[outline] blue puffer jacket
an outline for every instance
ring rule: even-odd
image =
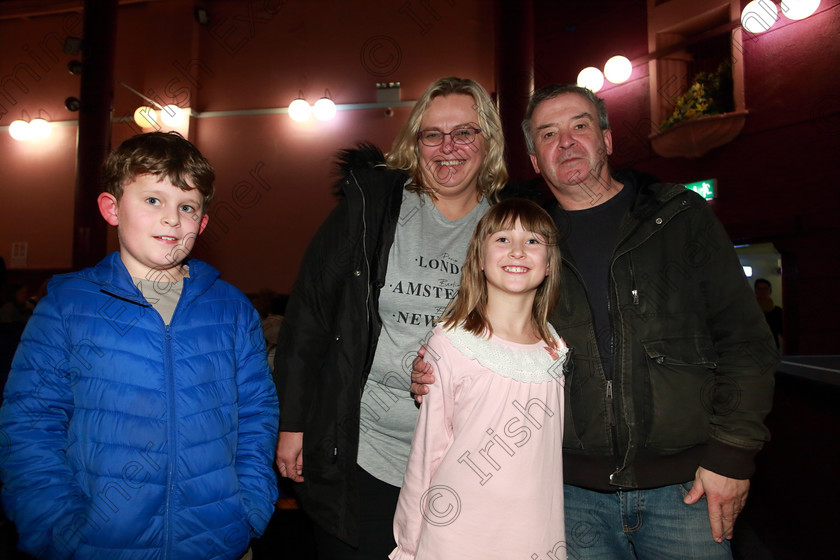
[[[238,558],[247,550],[249,539],[262,533],[271,516],[277,491],[272,462],[278,419],[278,403],[266,360],[258,315],[243,294],[219,278],[218,271],[205,263],[193,260],[172,320],[168,327],[133,284],[117,252],[92,268],[54,278],[27,326],[15,357],[0,415],[0,463],[5,511],[19,528],[21,549],[40,558],[173,559]]]

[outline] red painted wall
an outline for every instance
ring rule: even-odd
[[[72,246],[73,195],[75,182],[75,161],[76,127],[55,127],[49,139],[24,143],[13,140],[5,130],[0,131],[0,254],[10,266],[12,242],[28,242],[28,267],[33,268],[65,268],[71,266]],[[0,126],[8,126],[13,120],[43,118],[52,121],[64,121],[76,118],[63,107],[65,96],[78,95],[79,79],[68,72],[66,63],[73,58],[63,53],[64,37],[81,34],[81,16],[71,13],[53,17],[34,17],[27,20],[0,20],[0,107]]]
[[[142,100],[119,84],[123,82],[162,104],[176,102],[202,112],[286,107],[301,91],[311,104],[328,90],[336,104],[376,102],[376,82],[401,81],[403,100],[415,100],[435,78],[450,75],[471,77],[493,89],[493,15],[480,0],[460,0],[343,2],[338,0],[222,1],[207,3],[210,22],[206,27],[195,22],[193,1],[169,0],[120,6],[116,52],[114,117],[129,117]],[[389,119],[383,109],[340,111],[333,121],[298,123],[281,114],[191,119],[189,136],[217,169],[217,192],[209,227],[196,246],[196,255],[216,265],[228,281],[251,293],[267,287],[284,293],[290,290],[304,251],[313,233],[335,204],[331,161],[337,150],[367,139],[386,151],[410,109],[398,108]],[[71,266],[72,208],[75,160],[75,126],[66,126],[38,144],[16,142],[0,129],[0,253],[9,264],[12,241],[29,242],[28,269],[65,269]],[[66,64],[72,57],[60,52],[65,36],[81,34],[81,15],[63,14],[6,19],[0,6],[0,81],[16,74],[28,91],[22,91],[12,83],[0,83],[0,126],[7,126],[25,110],[33,114],[44,108],[53,120],[73,121],[77,115],[63,109],[64,98],[79,92],[79,78],[68,74]],[[37,66],[28,53],[46,35],[54,36],[49,68],[35,78],[20,73],[20,65]],[[116,122],[112,130],[113,146],[140,130],[133,123]],[[108,247],[117,248],[112,231]],[[4,91],[16,99],[10,104]]]

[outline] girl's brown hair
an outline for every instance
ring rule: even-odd
[[[514,198],[495,205],[478,222],[468,247],[457,295],[444,312],[440,320],[444,328],[449,329],[459,326],[478,336],[492,335],[492,328],[486,315],[487,299],[486,280],[481,267],[483,244],[488,235],[499,231],[513,229],[518,219],[524,230],[537,234],[547,246],[548,266],[548,275],[537,289],[532,309],[532,317],[535,329],[541,338],[552,347],[556,347],[557,342],[548,328],[548,318],[559,300],[561,291],[560,280],[561,257],[558,242],[558,230],[547,212],[531,201]]]

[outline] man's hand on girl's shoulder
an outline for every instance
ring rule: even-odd
[[[419,406],[422,402],[422,396],[429,392],[429,385],[435,383],[434,371],[432,365],[423,360],[426,352],[426,347],[424,344],[418,351],[418,355],[413,362],[413,368],[411,374],[411,382],[410,391]]]

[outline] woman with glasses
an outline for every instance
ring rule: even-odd
[[[434,322],[457,292],[467,245],[474,228],[507,180],[499,115],[487,92],[472,79],[444,78],[433,83],[419,98],[386,158],[371,144],[342,152],[340,164],[344,177],[340,185],[342,200],[317,233],[306,254],[290,300],[276,352],[275,373],[280,401],[280,433],[276,457],[280,474],[298,483],[298,498],[315,525],[319,558],[384,559],[395,546],[392,524],[418,411],[409,391],[411,365],[417,349],[428,338]]]

